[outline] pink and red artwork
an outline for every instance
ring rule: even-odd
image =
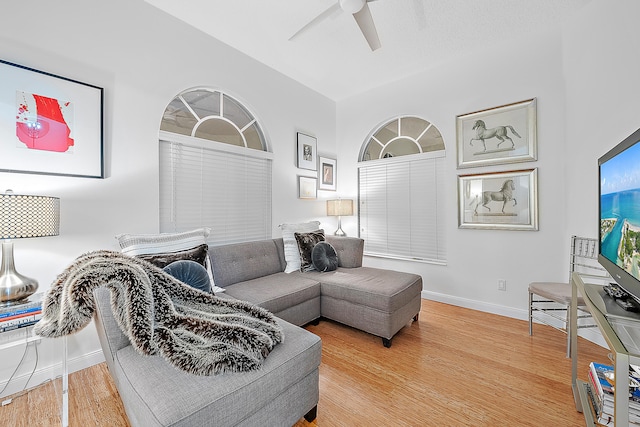
[[[17,91],[16,96],[17,105],[16,126],[16,134],[19,140],[29,149],[58,152],[67,152],[74,144],[74,140],[71,136],[72,130],[73,105],[69,102],[62,102],[56,99],[40,95]]]

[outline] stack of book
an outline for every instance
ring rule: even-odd
[[[603,425],[614,425],[614,400],[613,387],[610,381],[611,378],[615,384],[614,370],[613,366],[591,362],[589,372],[589,386],[588,390],[594,412],[596,422]],[[629,425],[640,426],[640,368],[632,366],[629,373],[628,384],[631,387],[627,388],[629,401]]]
[[[27,302],[21,304],[17,304],[9,306],[4,306],[0,307],[0,333],[33,325],[41,319],[42,315],[42,305],[43,293],[38,293],[31,296]]]

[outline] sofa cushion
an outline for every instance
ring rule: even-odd
[[[294,234],[296,232],[311,232],[320,228],[320,221],[312,221],[312,222],[289,224],[282,224],[279,226],[282,231],[282,237],[284,244],[284,252],[286,263],[285,273],[289,273],[300,270],[301,264],[299,250]]]
[[[339,267],[352,268],[362,267],[363,254],[364,250],[364,240],[360,238],[350,237],[341,237],[329,235],[326,235],[326,241],[334,247],[338,256]]]
[[[278,246],[274,240],[263,240],[261,241],[249,242],[218,246],[209,246],[209,256],[211,263],[216,286],[226,287],[232,284],[266,276],[282,271]]]
[[[320,282],[322,296],[343,300],[373,308],[384,312],[391,313],[411,302],[422,291],[422,279],[419,275],[389,270],[365,267],[351,269],[345,268],[339,268],[335,271],[322,273],[315,271],[304,273],[304,277],[314,278]]]
[[[301,268],[300,266],[300,271],[308,271],[316,269],[313,264],[311,255],[312,251],[316,244],[325,240],[324,231],[321,229],[306,233],[295,232],[294,235],[299,249]]]
[[[335,248],[330,244],[326,242],[319,242],[313,247],[311,256],[312,262],[316,270],[322,272],[333,271],[337,269],[338,265],[338,257]]]
[[[277,315],[278,312],[305,302],[314,298],[319,298],[321,289],[318,280],[299,275],[292,275],[282,272],[238,283],[227,287],[227,294],[235,298],[251,302],[264,308]]]
[[[118,389],[124,403],[135,407],[136,425],[155,426],[227,426],[240,424],[257,411],[276,399],[290,387],[310,376],[316,377],[321,355],[321,341],[316,335],[278,319],[286,338],[284,342],[276,346],[265,360],[260,370],[209,376],[196,376],[174,369],[160,356],[141,356],[130,345],[118,351],[115,358],[116,376],[127,383]],[[310,403],[310,410],[315,403]]]

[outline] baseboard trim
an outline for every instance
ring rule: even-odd
[[[500,315],[521,320],[528,321],[528,310],[504,306],[498,304],[490,303],[454,296],[423,290],[420,296],[424,299],[435,301],[494,314]],[[580,336],[604,348],[608,347],[598,328],[585,328],[578,331]],[[554,318],[549,321],[553,322]]]
[[[14,376],[9,384],[1,396],[10,396],[23,390],[27,381],[28,381],[26,388],[32,388],[53,379],[61,377],[62,373],[62,360],[57,356],[57,363],[41,367],[37,366],[31,377],[31,371]],[[67,362],[67,366],[69,373],[75,372],[103,362],[105,359],[102,350],[96,350],[77,357],[68,358]],[[0,391],[7,384],[7,380],[0,383]]]

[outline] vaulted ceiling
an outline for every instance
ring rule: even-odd
[[[402,78],[436,66],[459,55],[507,40],[529,37],[560,26],[568,18],[592,0],[368,0],[367,5],[376,28],[381,47],[372,52],[353,15],[337,6],[338,0],[145,0],[145,1],[330,98],[338,100]],[[323,16],[291,39],[293,35],[320,15]],[[494,67],[500,60],[495,58]]]

